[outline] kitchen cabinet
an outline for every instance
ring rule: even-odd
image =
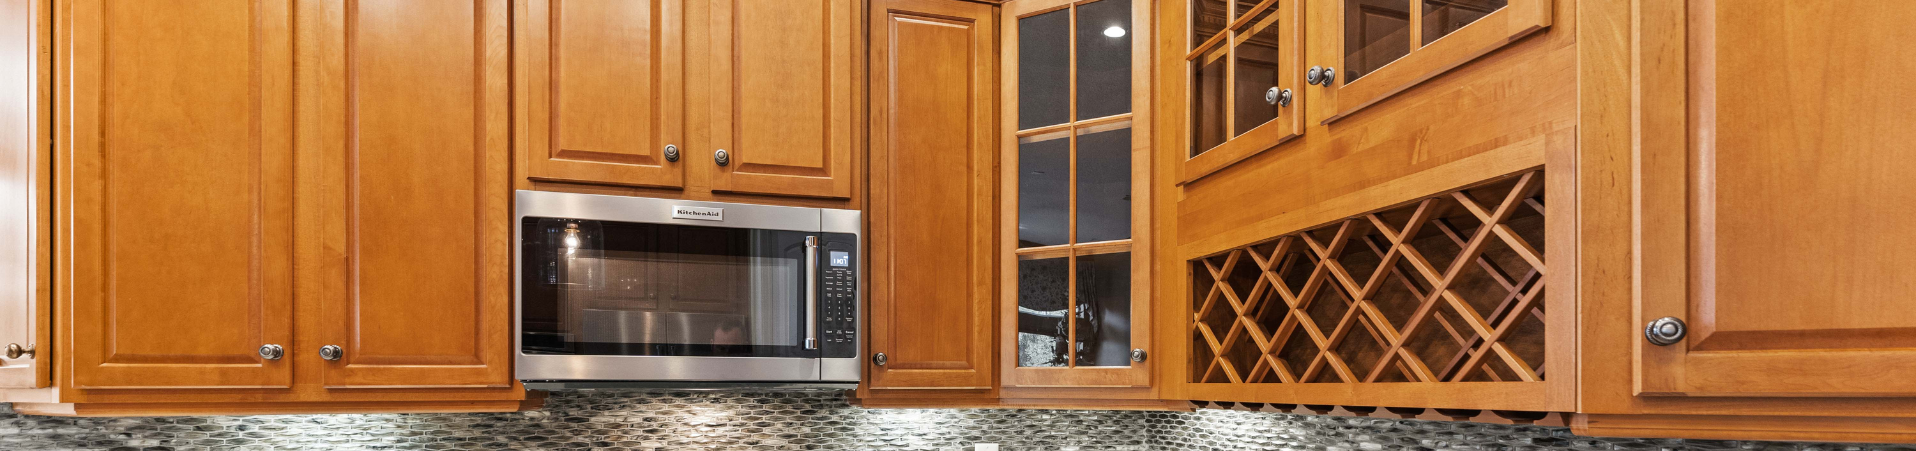
[[[1594,145],[1584,150],[1592,180],[1584,185],[1596,198],[1582,206],[1585,230],[1615,229],[1585,239],[1583,284],[1586,288],[1584,365],[1626,369],[1589,374],[1579,430],[1601,434],[1907,442],[1916,439],[1916,408],[1906,370],[1916,363],[1916,352],[1907,347],[1916,324],[1903,291],[1916,277],[1902,261],[1911,250],[1905,227],[1892,216],[1915,201],[1907,174],[1916,164],[1902,149],[1916,136],[1905,124],[1915,112],[1904,102],[1916,89],[1907,83],[1877,83],[1916,76],[1916,52],[1887,44],[1913,36],[1902,24],[1916,17],[1916,6],[1894,1],[1855,2],[1836,7],[1815,1],[1657,3],[1636,9],[1589,5],[1580,13],[1595,19],[1641,23],[1639,27],[1610,27],[1589,33],[1618,33],[1639,46],[1590,50],[1633,65],[1601,68],[1589,77]],[[1755,94],[1778,84],[1819,87],[1817,95],[1762,98]],[[1600,134],[1633,129],[1638,133],[1599,138]],[[1625,181],[1622,187],[1600,186],[1606,180]],[[1841,71],[1809,70],[1817,66],[1846,68]]]
[[[715,191],[835,198],[849,197],[852,191],[854,106],[857,80],[855,54],[859,52],[860,4],[853,0],[760,1],[722,0],[709,4],[710,41],[700,42],[699,50],[711,54],[711,74],[705,93],[710,104],[711,154],[707,157],[718,167],[711,182]]]
[[[686,166],[710,160],[685,161],[685,10],[682,0],[618,1],[573,1],[529,0],[516,2],[515,34],[521,39],[519,75],[525,84],[526,107],[520,128],[530,135],[524,143],[528,160],[527,177],[539,180],[676,188],[684,186]]]
[[[978,391],[989,391],[997,384],[995,344],[998,228],[996,197],[996,12],[988,5],[938,0],[878,0],[871,7],[871,167],[869,327],[870,374],[865,394],[916,389]]]
[[[520,188],[702,200],[854,209],[862,207],[864,90],[863,3],[853,0],[756,1],[649,0],[640,2],[523,0],[517,3],[514,51],[520,63],[512,69],[525,82],[515,85],[517,127],[526,136],[515,143],[522,168],[515,177]]]
[[[1188,114],[1189,149],[1177,166],[1179,182],[1190,182],[1288,142],[1311,129],[1305,124],[1328,125],[1551,25],[1552,0],[1339,0],[1305,10],[1297,0],[1189,0],[1166,6],[1186,14],[1184,44],[1175,48],[1183,57],[1187,82],[1181,84]]]
[[[1067,1],[1017,0],[1003,4],[1003,122],[1000,140],[1003,154],[1000,245],[1002,386],[1010,388],[1061,387],[1137,388],[1131,395],[1148,394],[1151,380],[1150,334],[1142,332],[1151,321],[1149,208],[1151,172],[1148,165],[1150,136],[1149,79],[1149,3],[1117,0],[1076,3]]]
[[[55,225],[54,309],[33,311],[59,333],[36,353],[59,367],[52,391],[5,393],[22,413],[72,415],[519,410],[528,396],[509,374],[509,187],[507,12],[504,0],[463,3],[361,2],[352,4],[255,1],[136,3],[77,0],[52,3],[57,24],[56,110],[73,114],[37,119],[53,121]]]

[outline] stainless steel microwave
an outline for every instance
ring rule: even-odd
[[[823,385],[856,384],[862,371],[861,328],[858,285],[861,212],[855,211],[529,191],[516,192],[515,234],[520,240],[515,262],[515,376],[535,388]]]

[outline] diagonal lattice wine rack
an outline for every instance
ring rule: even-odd
[[[1326,383],[1543,381],[1545,322],[1543,294],[1544,254],[1539,250],[1544,234],[1543,172],[1536,171],[1418,200],[1402,206],[1346,218],[1318,228],[1291,233],[1191,261],[1193,280],[1191,383]]]

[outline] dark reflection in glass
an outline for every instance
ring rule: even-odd
[[[1192,24],[1191,49],[1195,50],[1198,46],[1211,39],[1223,31],[1228,25],[1231,19],[1231,14],[1226,10],[1231,6],[1226,0],[1192,0],[1191,20]]]
[[[1225,47],[1220,45],[1216,50],[1199,56],[1191,65],[1194,72],[1192,76],[1191,107],[1192,141],[1191,156],[1197,156],[1224,142],[1226,137],[1225,103],[1226,99],[1225,72],[1226,68]]]
[[[1240,135],[1277,117],[1280,107],[1267,101],[1267,91],[1279,86],[1280,36],[1277,10],[1274,6],[1263,10],[1240,34],[1251,36],[1238,44],[1233,56],[1236,62],[1233,98],[1235,103],[1233,135]]]
[[[1132,41],[1131,0],[1103,0],[1077,6],[1077,92],[1078,102],[1077,121],[1130,112],[1132,104],[1131,93],[1131,61]]]
[[[1018,260],[1018,298],[1017,333],[1018,367],[1055,367],[1066,366],[1068,362],[1067,334],[1068,320],[1068,262],[1066,258]]]
[[[1422,26],[1422,45],[1426,45],[1467,25],[1507,5],[1508,0],[1424,0]]]
[[[1019,19],[1018,96],[1018,128],[1022,130],[1069,122],[1070,28],[1068,10],[1060,10]]]
[[[1131,237],[1131,128],[1117,129],[1081,134],[1078,139],[1077,172],[1077,242],[1082,243],[1127,239]]]
[[[1018,235],[1020,248],[1066,244],[1068,239],[1070,174],[1069,151],[1069,140],[1062,137],[1042,141],[1026,142],[1019,145]]]
[[[1256,7],[1258,4],[1263,2],[1265,0],[1236,0],[1236,4],[1232,16],[1233,20],[1240,18]]]
[[[1344,35],[1345,67],[1338,67],[1337,77],[1342,81],[1353,81],[1408,54],[1411,47],[1409,35],[1409,0],[1345,0],[1344,17]]]
[[[1131,309],[1130,252],[1077,256],[1076,330],[1077,366],[1130,366],[1129,353],[1131,349]]]

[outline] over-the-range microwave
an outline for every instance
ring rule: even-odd
[[[515,262],[515,375],[531,388],[852,387],[863,371],[858,284],[861,213],[856,211],[530,191],[516,192],[515,234],[520,240]]]

